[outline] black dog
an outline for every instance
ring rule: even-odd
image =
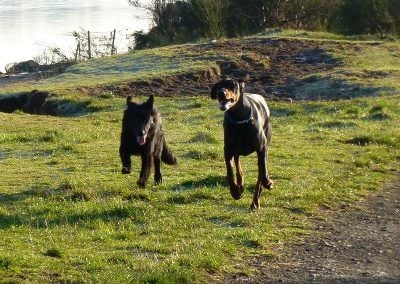
[[[260,208],[259,200],[262,190],[262,186],[268,189],[272,189],[272,181],[269,177],[267,169],[267,163],[268,147],[271,137],[270,111],[263,97],[259,95],[246,93],[243,92],[244,82],[231,79],[224,79],[214,85],[211,91],[211,98],[219,101],[221,111],[225,111],[224,116],[224,153],[227,172],[227,177],[232,197],[237,200],[241,198],[243,191],[243,172],[239,160],[239,155],[246,156],[257,151],[258,159],[258,178],[251,207],[251,211]],[[237,182],[236,182],[233,173],[233,159],[236,167]]]
[[[161,121],[161,117],[154,106],[154,97],[152,94],[147,101],[141,104],[132,102],[132,97],[127,97],[127,108],[124,112],[122,126],[121,141],[119,151],[123,167],[121,172],[128,175],[131,171],[131,155],[140,155],[142,160],[140,176],[138,182],[138,186],[145,187],[149,176],[151,168],[154,162],[155,173],[154,177],[156,185],[162,183],[162,177],[160,167],[161,161],[167,164],[176,164],[176,159],[168,148],[165,140]]]

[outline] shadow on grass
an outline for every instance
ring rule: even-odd
[[[23,201],[31,197],[37,196],[37,194],[34,190],[30,190],[32,189],[21,192],[15,193],[10,193],[6,194],[4,193],[0,193],[0,205],[4,203],[11,203],[16,202]],[[0,222],[1,225],[1,221]]]
[[[396,93],[395,89],[388,87],[383,87],[365,86],[355,83],[348,82],[344,80],[335,78],[325,77],[321,77],[313,75],[307,78],[293,81],[278,87],[280,96],[285,97],[289,97],[296,100],[329,100],[352,99],[362,97],[375,97],[387,93]]]
[[[10,155],[11,157],[11,151],[9,150],[0,150],[0,160],[2,160],[7,159]]]
[[[275,107],[270,110],[271,112],[271,116],[274,117],[287,117],[292,116],[296,114],[296,111],[286,108],[279,107]]]
[[[326,122],[322,122],[315,124],[319,127],[321,127],[331,129],[344,129],[353,128],[357,128],[358,126],[356,123],[352,122],[334,121],[328,121]]]
[[[59,214],[56,212],[51,212],[49,209],[37,210],[28,214],[19,212],[12,214],[8,214],[0,213],[0,229],[6,229],[18,226],[40,228],[52,228],[62,226],[70,226],[92,224],[96,221],[111,222],[127,219],[131,219],[135,222],[142,224],[144,215],[142,209],[131,204],[124,206],[120,206],[116,205],[112,207],[103,209],[104,208],[98,208],[88,211],[71,213]]]
[[[172,187],[171,191],[181,191],[192,190],[197,189],[203,187],[213,187],[223,185],[223,186],[227,186],[227,184],[226,180],[224,176],[211,176],[211,175],[202,179],[185,181]]]
[[[17,226],[41,228],[55,227],[67,225],[84,225],[87,223],[92,223],[96,220],[107,222],[113,222],[126,219],[130,219],[136,223],[143,223],[143,209],[136,204],[131,202],[120,204],[100,205],[88,208],[84,205],[82,210],[69,210],[74,203],[79,202],[87,202],[91,200],[91,195],[80,188],[69,182],[63,182],[57,187],[52,187],[46,184],[35,185],[26,190],[14,193],[0,193],[0,209],[4,208],[6,210],[0,210],[0,229],[5,229]],[[26,208],[26,210],[13,210],[14,207],[24,207],[24,204],[37,204],[38,202],[47,204],[45,209]],[[62,210],[66,211],[60,214]]]

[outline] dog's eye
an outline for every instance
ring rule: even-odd
[[[221,89],[223,90],[220,90],[217,94],[218,97],[224,97],[225,95],[225,90]]]

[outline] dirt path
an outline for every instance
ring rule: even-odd
[[[302,239],[290,246],[285,245],[277,249],[277,257],[270,257],[262,256],[249,260],[249,265],[255,267],[258,272],[256,276],[250,278],[238,275],[232,276],[224,281],[232,283],[321,283],[400,283],[400,178],[379,192],[370,196],[365,200],[334,212],[327,211],[315,223],[316,234]]]

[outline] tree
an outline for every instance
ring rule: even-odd
[[[218,38],[226,35],[227,27],[227,22],[230,5],[230,0],[190,0],[190,4],[192,5],[192,9],[200,20],[204,36],[214,38]]]
[[[384,33],[392,30],[394,25],[393,19],[389,13],[389,0],[343,0],[342,5],[338,8],[336,16],[333,21],[333,29],[342,33],[347,34],[380,33],[382,37]]]
[[[335,10],[338,4],[339,0],[293,0],[289,2],[286,1],[283,8],[283,13],[284,15],[281,23],[280,24],[298,29],[317,30],[325,30],[327,26],[329,18],[331,17],[331,12]]]
[[[398,0],[389,0],[388,3],[388,9],[389,13],[393,20],[393,22],[394,28],[397,33],[400,33],[400,1]]]
[[[127,0],[132,4],[146,9],[153,20],[153,25],[149,33],[138,32],[134,34],[137,49],[191,41],[201,38],[217,38],[226,36],[231,37],[257,33],[266,28],[286,27],[311,30],[328,30],[346,34],[379,33],[383,34],[394,30],[400,31],[400,0],[175,0],[152,0],[149,4],[143,5],[140,0]]]
[[[135,43],[135,48],[139,49],[157,46],[161,46],[173,43],[180,43],[190,41],[198,38],[201,31],[201,25],[196,13],[194,12],[191,4],[187,1],[159,0],[152,0],[150,4],[145,4],[138,0],[128,0],[133,6],[145,9],[152,19],[152,27],[148,33],[138,32],[134,33]]]

